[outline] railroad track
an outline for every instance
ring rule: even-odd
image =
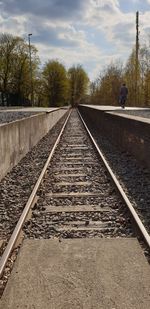
[[[26,238],[58,238],[61,242],[64,238],[123,237],[135,237],[134,226],[131,221],[131,217],[133,218],[148,247],[150,247],[150,238],[143,225],[121,187],[95,142],[92,138],[90,132],[87,133],[86,125],[82,121],[76,110],[73,110],[67,119],[43,169],[30,197],[5,250],[2,256],[0,264],[0,274],[2,275],[10,255],[13,249],[22,227]],[[32,217],[25,222],[25,221],[32,205]]]
[[[116,192],[115,188],[107,174],[107,172],[99,158],[87,133],[76,111],[73,111],[66,128],[48,168],[42,184],[38,193],[38,200],[36,206],[33,211],[31,220],[25,225],[24,231],[27,236],[35,238],[41,237],[48,238],[54,237],[65,238],[84,237],[125,236],[133,236],[130,220],[126,216],[125,206],[121,198]]]

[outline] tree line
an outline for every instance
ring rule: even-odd
[[[126,83],[129,91],[127,103],[128,106],[143,106],[150,107],[150,44],[147,42],[139,48],[138,64],[136,61],[136,52],[134,47],[125,65],[119,61],[108,64],[99,74],[95,81],[90,83],[88,75],[81,65],[74,65],[67,70],[63,64],[57,59],[48,60],[41,69],[41,66],[38,51],[34,45],[31,46],[32,84],[31,83],[31,74],[29,46],[23,38],[4,33],[0,35],[0,105],[25,105],[48,106],[61,106],[69,104],[73,106],[84,103],[88,104],[107,105],[118,105],[119,95],[119,90],[122,83]]]
[[[31,66],[30,64],[30,59],[29,46],[23,38],[4,33],[0,35],[0,105],[25,105],[48,106],[62,106],[68,104],[75,106],[82,102],[83,99],[87,92],[89,81],[88,75],[87,74],[81,65],[74,65],[67,70],[61,62],[57,60],[48,60],[41,69],[40,65],[40,61],[36,47],[34,45],[30,45],[31,59]],[[31,68],[32,66],[32,81],[31,78]]]
[[[139,49],[138,62],[136,62],[136,51],[134,47],[124,67],[120,61],[110,63],[105,69],[101,72],[96,80],[90,84],[90,95],[88,99],[88,103],[92,104],[103,105],[118,105],[119,97],[119,91],[122,83],[126,83],[129,92],[128,96],[127,105],[129,106],[133,106],[150,107],[150,45],[148,42],[143,45],[141,45]]]

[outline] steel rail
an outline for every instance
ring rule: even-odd
[[[150,248],[150,236],[146,230],[138,215],[134,209],[126,194],[122,188],[117,178],[110,167],[104,156],[98,146],[96,142],[93,137],[88,128],[79,111],[78,112],[78,113],[93,143],[103,162],[112,178],[119,192],[126,204],[129,210],[132,215],[132,216],[144,238],[149,248]]]
[[[51,159],[57,146],[59,142],[63,132],[65,128],[71,113],[71,109],[65,122],[57,139],[54,145],[46,162],[39,177],[25,206],[23,211],[15,228],[11,236],[4,252],[1,258],[0,263],[0,279],[2,275],[7,262],[10,255],[12,251],[17,240],[23,225],[30,209],[35,197],[42,180],[44,176]]]

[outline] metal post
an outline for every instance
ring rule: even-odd
[[[137,10],[136,15],[136,46],[135,61],[135,103],[138,104],[139,98],[138,84],[139,72],[139,13]]]
[[[32,107],[34,105],[34,101],[33,88],[33,84],[32,71],[32,67],[31,54],[31,50],[30,37],[32,34],[31,32],[29,35],[28,33],[29,48],[29,52],[30,66],[30,83],[31,97],[31,101]]]

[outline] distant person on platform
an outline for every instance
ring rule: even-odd
[[[125,104],[127,99],[128,92],[128,88],[127,88],[125,83],[123,83],[120,89],[120,91],[119,102],[122,108],[124,109],[125,108]]]

